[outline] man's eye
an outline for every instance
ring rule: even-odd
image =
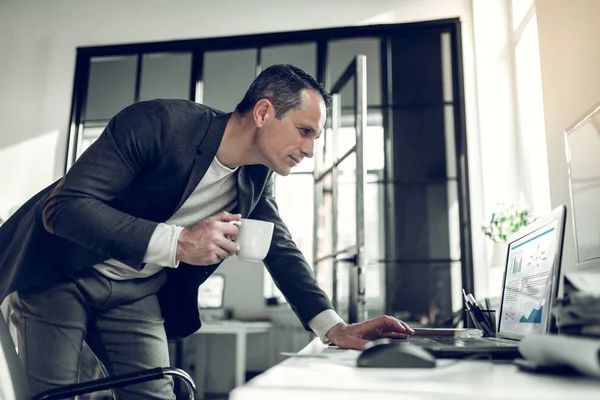
[[[305,128],[301,128],[301,131],[303,135],[309,135],[310,133],[310,129]]]

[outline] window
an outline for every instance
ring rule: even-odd
[[[291,174],[286,177],[278,176],[275,177],[275,195],[278,205],[281,217],[289,229],[295,243],[310,265],[313,257],[313,188],[314,180],[311,172],[307,173],[296,172]],[[270,275],[265,270],[264,283],[264,294],[265,298],[277,297],[280,302],[285,302],[283,295],[276,286]],[[306,159],[301,165],[308,161]]]
[[[365,270],[365,294],[370,312],[395,314],[414,304],[412,296],[397,309],[394,295],[402,292],[395,284],[399,279],[444,282],[449,280],[444,260],[458,273],[451,277],[456,283],[464,278],[467,288],[472,287],[472,263],[470,257],[470,234],[466,158],[463,147],[452,145],[464,143],[464,106],[459,85],[452,85],[453,79],[441,80],[440,64],[444,59],[446,75],[453,77],[461,70],[460,42],[457,38],[460,20],[454,20],[420,24],[372,25],[358,28],[335,28],[323,30],[252,35],[247,36],[78,48],[74,90],[74,99],[69,131],[67,170],[82,152],[95,141],[113,115],[132,103],[153,98],[186,98],[226,111],[232,110],[256,75],[270,65],[277,63],[289,63],[300,67],[328,86],[338,80],[349,62],[358,54],[367,55],[367,127],[364,133],[364,159],[367,174],[364,188],[366,265]],[[326,246],[333,252],[332,228],[339,234],[337,248],[352,244],[355,222],[351,202],[336,205],[335,210],[343,220],[335,222],[332,216],[333,202],[331,191],[324,193],[319,204],[314,204],[314,159],[306,160],[287,177],[275,177],[275,193],[281,214],[300,250],[311,266],[319,257],[313,237],[316,233],[319,253]],[[406,182],[422,186],[424,168],[434,174],[431,189],[418,194],[419,202],[406,215],[423,236],[410,235],[417,245],[447,230],[453,244],[464,244],[464,253],[441,261],[429,254],[438,264],[427,268],[427,275],[419,276],[424,270],[421,264],[395,278],[394,267],[400,260],[398,247],[412,245],[401,232],[406,223],[403,200],[410,191],[405,190]],[[340,124],[343,130],[337,153],[329,152],[321,162],[329,165],[354,144],[353,94],[349,83],[341,92]],[[318,284],[331,296],[336,279],[340,300],[348,296],[347,271],[343,265],[334,276],[332,259],[323,259],[316,264]],[[348,198],[354,190],[353,160],[348,158],[341,166],[339,194]],[[264,273],[264,297],[281,297],[269,274]],[[436,283],[434,302],[442,305],[449,302]],[[454,213],[450,215],[449,208],[431,200],[447,199]],[[423,295],[423,303],[428,306],[433,298],[433,292]],[[331,141],[332,135],[325,135],[315,146]],[[332,173],[321,183],[331,189]],[[442,223],[432,223],[431,210],[441,212],[434,216]],[[438,135],[432,136],[422,132],[436,128]],[[416,121],[406,120],[406,110],[415,116]],[[442,85],[449,96],[440,97]],[[430,108],[439,109],[439,113],[432,116]],[[431,137],[436,139],[436,148],[431,147]],[[440,162],[431,164],[433,154]],[[313,232],[314,222],[318,221],[318,230]],[[411,165],[405,161],[424,161]],[[405,132],[407,138],[397,138]]]
[[[365,185],[365,209],[371,211],[365,213],[368,258],[373,261],[366,266],[366,295],[370,304],[383,309],[384,276],[383,264],[377,261],[383,259],[383,247],[380,239],[383,228],[383,187],[381,183],[384,167],[382,114],[380,109],[381,101],[380,52],[381,38],[359,38],[327,41],[327,60],[330,80],[335,81],[357,54],[367,54],[368,72],[367,76],[368,124],[365,143],[365,161],[369,176]],[[314,259],[313,251],[314,197],[314,159],[307,159],[287,177],[276,176],[275,193],[281,216],[288,227],[296,244],[308,262],[312,266]],[[338,208],[338,250],[349,247],[355,242],[354,167],[354,158],[350,157],[340,167]],[[304,44],[267,47],[261,49],[261,68],[280,62],[289,62],[316,76],[316,44]],[[343,113],[342,124],[336,157],[340,157],[355,144],[353,105],[353,80],[344,89],[341,97]],[[320,213],[323,228],[316,234],[323,248],[331,241],[331,198],[325,198]],[[332,297],[333,265],[329,258],[319,262],[317,280],[325,292]],[[338,268],[338,297],[347,308],[348,288],[348,272],[342,263]],[[274,284],[270,276],[266,273],[264,283],[265,297],[276,297],[283,302],[283,296]],[[324,140],[331,140],[332,135],[325,135],[314,144],[321,147]],[[330,156],[329,163],[334,161]]]
[[[537,22],[534,2],[530,0],[512,0],[512,6],[514,55],[518,110],[518,128],[523,168],[522,172],[523,180],[525,185],[523,189],[526,202],[536,216],[550,211],[550,196],[543,105]]]
[[[148,100],[158,98],[188,98],[190,92],[192,52],[175,53],[157,52],[158,53],[134,54],[119,56],[106,56],[90,57],[88,83],[85,104],[81,117],[80,134],[76,142],[75,159],[79,157],[100,135],[111,118],[124,108],[138,101]]]
[[[205,52],[203,61],[204,65],[203,78],[202,103],[222,111],[228,112],[234,110],[238,103],[243,97],[248,87],[252,82],[256,76],[256,49],[244,49],[240,50],[234,50]]]

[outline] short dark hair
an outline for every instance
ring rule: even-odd
[[[262,71],[255,79],[246,92],[241,102],[237,105],[236,109],[239,113],[244,114],[251,110],[260,99],[267,99],[272,103],[276,114],[276,119],[281,119],[290,110],[298,109],[301,105],[302,101],[301,94],[304,89],[312,89],[319,93],[323,99],[327,110],[331,105],[331,94],[318,82],[312,76],[301,69],[292,65],[286,64],[277,64],[269,67]]]

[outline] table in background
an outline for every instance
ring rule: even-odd
[[[234,389],[230,394],[229,400],[268,400],[293,399],[328,400],[338,399],[349,400],[371,398],[379,400],[395,399],[412,400],[449,400],[492,399],[496,400],[513,399],[532,400],[536,399],[557,400],[600,399],[600,381],[589,378],[533,374],[520,371],[510,363],[502,363],[480,360],[438,360],[438,367],[430,369],[402,369],[356,368],[357,351],[329,348],[316,339],[294,357],[289,358],[245,384]]]
[[[241,385],[245,382],[246,366],[247,344],[247,336],[251,334],[271,334],[272,323],[259,321],[245,321],[228,320],[224,321],[215,321],[203,322],[202,327],[194,335],[235,335],[236,342],[235,351],[236,356],[235,367],[235,386]],[[273,365],[273,353],[271,346],[267,346],[268,350],[269,365]],[[208,353],[203,352],[205,356]],[[272,343],[271,339],[268,344]]]

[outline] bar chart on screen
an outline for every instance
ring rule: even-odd
[[[521,316],[520,320],[518,321],[521,323],[541,323],[542,321],[543,310],[543,306],[540,306],[539,309],[533,308],[527,317],[525,317],[525,315]]]

